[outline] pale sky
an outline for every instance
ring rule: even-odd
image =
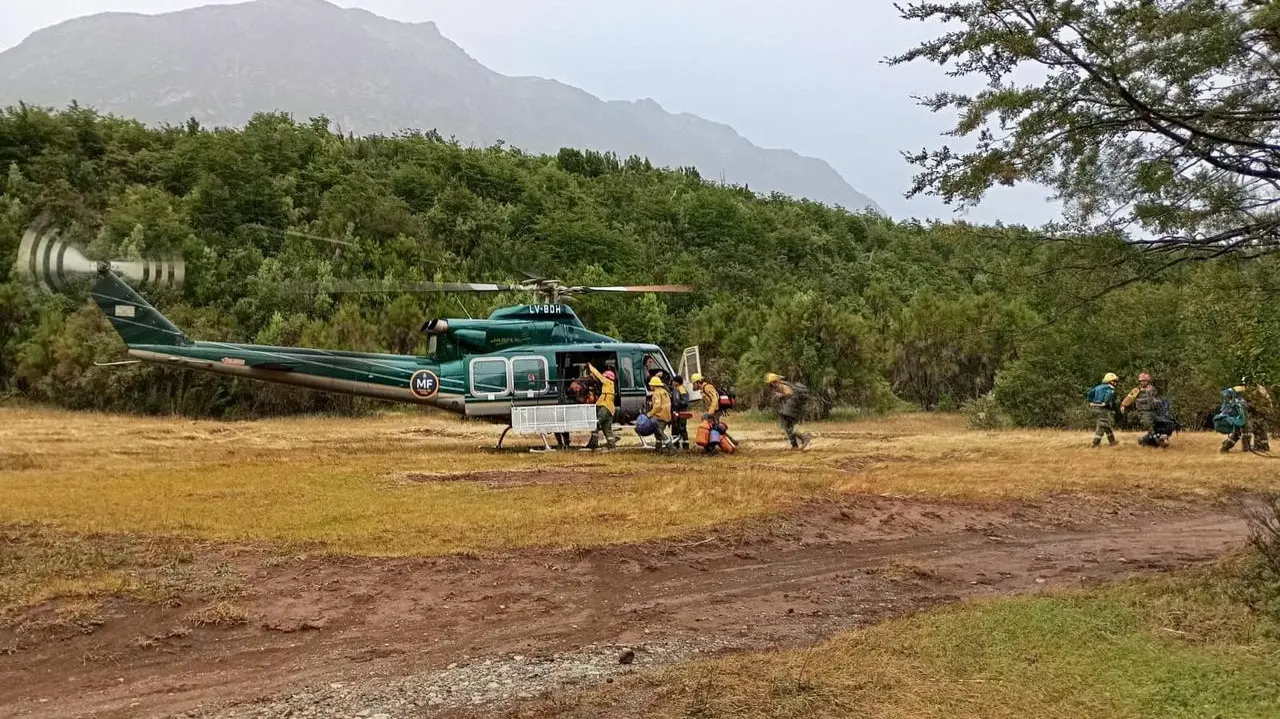
[[[890,68],[880,62],[930,35],[927,27],[901,20],[888,0],[650,0],[643,2],[612,0],[334,0],[339,6],[363,8],[388,18],[412,22],[434,20],[444,34],[489,68],[508,75],[534,75],[560,80],[607,99],[653,98],[671,112],[688,112],[730,125],[758,146],[787,148],[828,161],[855,187],[898,218],[952,217],[952,210],[931,197],[905,201],[913,172],[898,153],[939,145],[950,118],[933,115],[910,98],[946,87],[949,80],[933,65]],[[108,11],[155,13],[236,0],[0,0],[0,49],[11,47],[35,30],[79,16]],[[1038,224],[1056,217],[1058,205],[1046,203],[1041,188],[1030,187],[995,191],[965,218],[972,221]]]

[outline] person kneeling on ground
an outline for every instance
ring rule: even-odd
[[[793,449],[804,449],[808,447],[812,439],[810,435],[798,432],[796,426],[804,409],[805,388],[797,383],[791,383],[774,373],[768,373],[765,378],[767,386],[773,391],[774,398],[778,403],[779,422],[790,444]]]
[[[1114,416],[1116,404],[1116,384],[1119,378],[1113,373],[1107,373],[1104,377],[1102,383],[1092,388],[1086,396],[1090,409],[1095,419],[1095,432],[1092,443],[1093,448],[1099,447],[1103,437],[1106,436],[1111,447],[1118,444],[1114,434]]]
[[[670,395],[661,378],[655,375],[649,381],[649,385],[652,390],[652,405],[647,414],[656,424],[654,435],[659,450],[664,450],[670,447],[670,440],[664,432],[672,420],[672,408]]]

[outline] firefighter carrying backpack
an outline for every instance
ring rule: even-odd
[[[1244,427],[1246,420],[1246,416],[1243,397],[1231,387],[1221,391],[1222,402],[1219,413],[1212,418],[1215,431],[1224,434],[1230,434]]]

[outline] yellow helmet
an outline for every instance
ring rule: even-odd
[[[780,375],[773,373],[767,373],[765,376],[765,380],[766,384],[771,384],[779,381],[783,379]]]
[[[661,378],[655,375],[649,380],[648,385],[651,387],[665,386]]]
[[[1113,373],[1107,373],[1103,379],[1103,383],[1109,383],[1113,382],[1118,381],[1119,377]]]
[[[705,379],[701,373],[694,373],[690,378],[690,382],[701,382]]]

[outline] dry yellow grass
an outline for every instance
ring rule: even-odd
[[[1135,434],[1124,435],[1122,447],[1090,450],[1088,434],[1044,431],[975,432],[953,415],[905,415],[887,419],[814,425],[818,438],[809,452],[789,452],[774,425],[738,419],[732,423],[744,449],[733,457],[663,457],[634,448],[610,453],[492,452],[500,428],[410,412],[364,419],[302,418],[233,423],[167,418],[144,418],[38,409],[0,409],[0,524],[32,522],[70,532],[146,534],[277,544],[284,548],[385,555],[475,552],[534,546],[586,546],[668,537],[782,509],[800,500],[846,492],[962,499],[1030,497],[1063,490],[1098,492],[1218,492],[1231,487],[1277,487],[1276,464],[1248,454],[1219,455],[1216,435],[1184,433],[1167,452],[1138,447]],[[492,487],[481,481],[409,482],[405,475],[492,471],[544,473],[545,483]],[[508,438],[509,445],[532,447],[530,439]]]

